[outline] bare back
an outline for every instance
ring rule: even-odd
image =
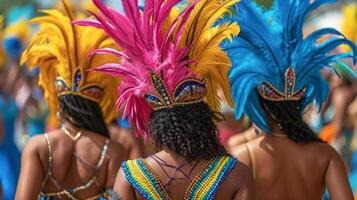
[[[48,134],[48,140],[42,135],[32,138],[25,148],[22,160],[22,166],[20,179],[17,191],[16,199],[36,199],[39,192],[48,193],[55,193],[61,191],[61,189],[76,188],[79,186],[85,186],[86,188],[75,193],[75,198],[84,199],[94,196],[113,186],[116,174],[119,168],[121,163],[125,160],[127,156],[122,147],[118,144],[107,141],[107,138],[88,131],[83,132],[82,136],[75,142],[67,135],[63,133],[63,130],[56,130]],[[49,171],[54,180],[48,179]],[[89,184],[90,180],[96,183]],[[52,161],[48,158],[52,157]]]
[[[248,165],[253,171],[255,177],[257,192],[257,199],[281,199],[298,200],[302,199],[309,200],[314,200],[321,199],[326,185],[327,185],[332,199],[352,199],[352,194],[349,188],[347,177],[343,164],[335,150],[327,144],[315,142],[306,144],[298,144],[294,142],[286,137],[270,136],[264,136],[240,146],[234,153],[240,160]]]

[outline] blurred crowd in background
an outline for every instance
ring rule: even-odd
[[[0,0],[0,6],[1,15],[0,20],[0,120],[0,193],[3,199],[13,199],[20,169],[21,152],[29,138],[55,128],[48,119],[48,109],[41,90],[37,85],[37,78],[38,70],[28,71],[25,66],[20,65],[22,51],[26,46],[31,35],[38,29],[28,21],[35,16],[41,15],[37,9],[46,9],[56,7],[58,2],[53,0],[21,1],[14,1]],[[322,71],[329,81],[331,91],[329,100],[321,111],[309,106],[305,113],[305,118],[316,133],[325,141],[331,144],[342,156],[349,174],[352,188],[357,196],[357,133],[357,86],[356,78],[348,77],[344,80],[340,79],[329,71]],[[308,19],[309,23],[305,28],[306,33],[317,28],[326,27],[333,27],[339,29],[352,40],[357,42],[357,0],[343,1],[333,6],[325,6]],[[233,155],[238,146],[257,137],[261,134],[250,123],[248,117],[238,121],[234,119],[234,110],[227,105],[223,103],[222,110],[226,120],[219,125],[221,141]],[[118,121],[110,125],[110,128],[118,129],[117,134],[111,136],[113,140],[132,146],[132,158],[151,154],[155,150],[150,140],[144,141],[135,139],[129,126],[125,120],[118,119]],[[86,16],[86,10],[94,9],[90,0],[73,0],[72,3],[78,15]],[[121,6],[119,0],[106,0],[107,3],[120,10]],[[271,2],[262,0],[258,2],[269,6]],[[139,3],[143,4],[143,0]]]

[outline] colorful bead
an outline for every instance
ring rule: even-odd
[[[154,86],[158,95],[152,94],[146,94],[145,97],[146,101],[149,103],[153,110],[157,110],[161,109],[168,108],[175,106],[180,106],[192,104],[202,102],[207,93],[207,89],[205,83],[197,79],[190,78],[184,80],[177,85],[173,93],[172,97],[161,78],[157,74],[151,73],[151,79]]]
[[[234,157],[227,156],[211,159],[198,175],[193,180],[187,190],[184,196],[185,200],[201,199],[208,200],[213,199],[218,188],[224,179],[237,163],[237,161]],[[138,160],[127,161],[122,164],[122,168],[127,179],[131,184],[144,198],[149,199],[158,199],[167,200],[171,199],[165,190],[163,185],[159,178],[155,173],[143,159],[136,159]]]
[[[295,73],[292,67],[290,67],[286,70],[285,75],[285,87],[284,92],[280,91],[271,84],[267,82],[265,82],[257,87],[257,90],[261,97],[268,100],[275,101],[283,101],[296,100],[300,100],[304,95],[306,91],[306,87],[296,92],[295,91],[295,86],[296,78]]]
[[[81,74],[80,70],[77,70],[74,77],[73,86],[74,92],[78,92],[79,83],[80,83],[82,77]]]

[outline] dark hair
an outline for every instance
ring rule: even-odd
[[[220,143],[218,137],[218,129],[213,120],[218,120],[217,114],[211,110],[207,104],[201,102],[194,104],[182,106],[178,106],[168,109],[164,109],[152,112],[149,124],[149,129],[153,137],[155,144],[158,149],[166,149],[180,156],[184,157],[187,161],[200,160],[200,159],[207,160],[213,157],[227,154],[224,148]]]
[[[104,136],[109,138],[109,132],[103,117],[102,112],[97,102],[95,102],[77,95],[69,94],[67,95],[63,95],[59,97],[60,105],[60,113],[63,118],[78,128],[82,128],[96,133]]]
[[[282,132],[288,136],[289,138],[297,143],[319,142],[323,142],[312,130],[306,123],[303,119],[301,107],[301,101],[273,101],[261,98],[261,103],[263,107],[266,112],[269,119],[274,123],[278,125]]]

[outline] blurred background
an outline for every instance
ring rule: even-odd
[[[26,67],[19,65],[22,51],[27,45],[32,34],[37,31],[37,26],[29,24],[29,19],[39,15],[38,9],[58,8],[59,2],[55,0],[0,0],[0,126],[0,199],[9,200],[14,198],[20,167],[21,151],[29,138],[55,128],[47,121],[48,113],[47,105],[43,98],[42,90],[37,85],[37,78],[38,70],[28,71]],[[342,157],[350,177],[351,185],[357,197],[357,87],[356,79],[345,74],[345,72],[340,72],[344,79],[340,79],[329,71],[321,71],[329,82],[331,90],[330,97],[321,112],[312,106],[307,109],[304,115],[306,120],[317,134],[324,140],[336,148]],[[342,32],[353,41],[357,43],[357,0],[339,0],[337,4],[322,7],[311,15],[307,20],[305,27],[306,34],[323,27],[334,27]],[[238,146],[259,136],[255,132],[248,118],[244,118],[238,121],[234,119],[232,109],[222,101],[222,108],[227,120],[219,124],[221,141],[232,154]],[[89,0],[72,0],[72,5],[80,19],[87,16],[87,10],[95,9]],[[139,151],[146,155],[150,154],[155,150],[149,139],[145,144],[139,140]],[[105,0],[105,2],[118,10],[122,10],[120,0]],[[129,136],[132,131],[126,122],[118,119],[117,125],[124,129]],[[271,0],[257,0],[257,2],[267,7],[271,6]],[[144,0],[138,0],[143,6]],[[342,48],[337,51],[349,51]]]

